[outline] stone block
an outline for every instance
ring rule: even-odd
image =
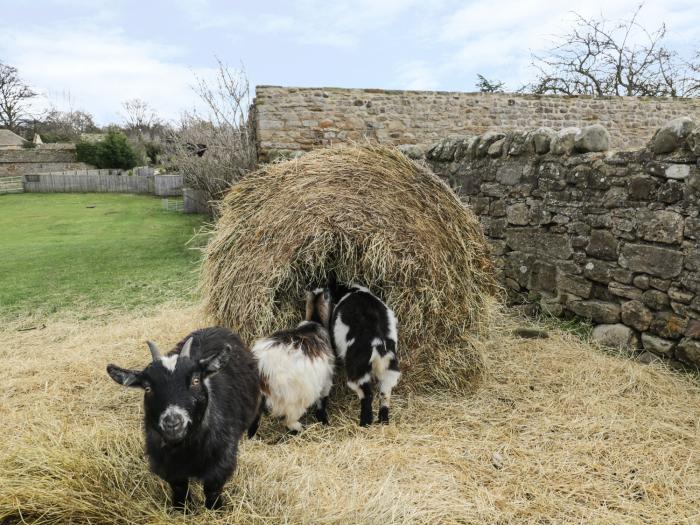
[[[643,210],[638,213],[638,230],[641,237],[648,241],[657,242],[667,244],[679,244],[683,240],[684,218],[678,213],[666,210]]]
[[[565,128],[559,131],[551,142],[550,147],[550,152],[555,155],[569,155],[574,151],[576,138],[581,131],[578,127],[570,127],[569,128]]]
[[[584,127],[575,135],[574,142],[574,147],[576,151],[583,152],[600,152],[605,151],[609,148],[610,136],[606,128],[599,124],[595,124],[593,125]]]
[[[552,140],[556,137],[556,133],[553,129],[545,127],[541,127],[532,132],[530,136],[534,147],[534,151],[538,154],[545,154],[549,151]]]
[[[502,155],[505,139],[499,139],[490,145],[487,152],[488,156],[494,158],[499,157]]]
[[[588,299],[590,296],[592,287],[592,283],[588,280],[578,275],[573,275],[559,271],[557,275],[557,289],[561,292],[569,293],[574,295],[583,299]]]
[[[669,289],[670,285],[670,280],[661,279],[656,277],[651,277],[649,280],[650,287],[665,292]]]
[[[610,263],[603,261],[590,259],[585,262],[583,273],[585,277],[594,281],[605,284],[609,283],[610,279],[611,270],[613,267]]]
[[[668,290],[668,295],[671,300],[684,304],[690,304],[695,295],[694,293],[675,286],[671,286]]]
[[[667,294],[661,291],[650,289],[643,292],[642,297],[642,302],[647,306],[652,309],[657,310],[663,310],[667,308],[669,304],[669,298]]]
[[[568,259],[573,253],[568,235],[547,233],[538,229],[528,228],[510,229],[506,234],[506,240],[508,245],[511,249],[531,253],[541,254],[549,259]]]
[[[641,335],[642,346],[646,350],[652,352],[655,354],[670,357],[673,355],[673,350],[676,344],[675,342],[645,333]]]
[[[700,320],[696,319],[690,319],[686,328],[685,336],[692,338],[700,339]]]
[[[491,145],[505,137],[505,133],[492,131],[481,135],[479,142],[475,146],[475,156],[478,158],[485,157],[487,154]]]
[[[620,308],[617,304],[596,300],[574,300],[567,303],[567,308],[580,317],[593,321],[594,323],[609,324],[616,324],[620,319]]]
[[[618,261],[622,267],[633,271],[646,273],[664,278],[669,278],[678,276],[681,272],[683,267],[683,253],[675,250],[653,246],[639,244],[627,243],[621,248],[621,254]]]
[[[688,178],[690,174],[690,166],[686,164],[669,164],[665,169],[663,173],[666,178],[671,179],[678,180],[682,180]]]
[[[533,291],[555,292],[556,287],[556,269],[553,265],[540,261],[536,261],[532,269],[528,283],[528,288]]]
[[[623,323],[634,328],[639,331],[647,331],[653,318],[653,313],[642,302],[635,300],[623,303],[621,310],[621,318]]]
[[[648,275],[638,275],[633,278],[633,285],[642,290],[647,290],[650,286],[650,279]]]
[[[642,297],[642,291],[635,287],[623,284],[616,282],[610,282],[608,285],[608,289],[610,293],[618,297],[622,297],[627,299],[636,300],[640,300]]]
[[[656,313],[650,325],[650,331],[666,339],[679,339],[683,336],[688,324],[688,320],[680,317],[673,313],[667,311],[667,312]]]
[[[657,154],[672,152],[680,147],[696,126],[692,118],[685,116],[671,120],[658,129],[651,140],[650,149]]]
[[[637,347],[637,338],[635,332],[630,328],[622,324],[617,323],[615,324],[603,324],[595,326],[592,332],[592,338],[600,344],[607,347],[616,348],[626,348],[628,349]]]
[[[657,193],[659,201],[660,201],[666,204],[673,204],[682,200],[684,195],[684,184],[674,181],[668,181],[659,188]]]
[[[507,219],[509,224],[518,225],[524,226],[529,224],[531,220],[531,214],[530,209],[528,205],[524,203],[517,203],[507,207],[506,212]]]
[[[688,338],[685,338],[679,343],[675,354],[677,359],[685,363],[693,366],[697,368],[700,367],[700,341]]]
[[[522,166],[510,163],[512,164],[506,164],[498,168],[496,174],[496,181],[507,186],[513,186],[519,183],[521,179],[523,171]]]
[[[628,193],[631,200],[643,201],[652,200],[660,182],[653,178],[648,176],[636,176],[628,180]]]
[[[599,259],[608,260],[618,260],[618,241],[609,231],[603,230],[593,230],[591,233],[590,241],[586,249],[586,253],[591,256]]]
[[[700,158],[700,128],[696,128],[689,133],[686,139],[686,143],[691,152]]]

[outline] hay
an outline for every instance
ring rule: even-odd
[[[569,334],[551,331],[548,340],[524,340],[511,337],[513,320],[503,319],[496,327],[499,336],[481,347],[488,368],[480,389],[470,397],[451,392],[396,395],[393,424],[362,429],[356,425],[356,408],[342,385],[335,387],[330,412],[332,426],[308,425],[300,436],[275,444],[282,432],[280,424],[265,419],[259,440],[243,442],[238,472],[224,490],[229,502],[222,513],[201,511],[187,518],[167,510],[167,487],[147,470],[140,428],[141,397],[136,391],[115,386],[103,369],[108,361],[139,367],[149,359],[143,340],[153,338],[166,348],[184,333],[206,323],[194,309],[166,309],[153,316],[116,317],[111,321],[47,321],[45,329],[26,332],[0,330],[3,379],[0,385],[0,417],[3,423],[3,443],[0,449],[0,523],[185,524],[260,524],[299,523],[347,524],[408,523],[482,524],[487,523],[690,524],[700,521],[700,424],[697,417],[700,395],[697,379],[603,354]]]
[[[381,294],[397,314],[400,330],[399,350],[405,385],[412,387],[468,387],[478,375],[482,363],[470,338],[485,333],[494,289],[493,268],[488,256],[488,247],[477,219],[438,177],[407,159],[396,149],[376,146],[352,147],[318,150],[295,160],[269,165],[243,179],[231,189],[220,206],[220,216],[213,239],[207,247],[203,269],[202,288],[208,311],[218,323],[237,329],[247,341],[299,322],[304,289],[325,284],[332,271],[341,282],[358,282]]]

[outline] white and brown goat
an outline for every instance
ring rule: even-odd
[[[306,293],[306,319],[293,329],[279,331],[268,337],[256,341],[251,350],[257,359],[265,407],[273,417],[283,418],[286,426],[292,434],[299,432],[302,427],[299,419],[311,406],[315,406],[316,417],[322,424],[328,424],[327,401],[332,384],[334,367],[334,356],[328,331],[331,305],[329,290],[319,289]]]

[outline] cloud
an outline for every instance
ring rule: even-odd
[[[0,48],[5,56],[12,57],[12,64],[18,68],[24,78],[44,94],[48,102],[60,105],[65,102],[65,93],[69,93],[74,108],[83,108],[93,112],[99,123],[118,121],[122,102],[132,98],[141,98],[150,104],[163,118],[175,119],[183,109],[191,109],[196,103],[196,97],[191,88],[195,74],[206,77],[212,74],[214,70],[203,68],[193,69],[177,61],[180,51],[175,47],[130,39],[119,32],[85,28],[63,31],[23,28],[22,31],[0,31]]]
[[[416,84],[436,85],[444,89],[472,89],[478,72],[488,77],[505,81],[508,89],[517,89],[531,79],[533,73],[529,67],[532,54],[551,48],[558,35],[563,35],[571,28],[577,13],[586,18],[603,16],[609,20],[628,19],[638,6],[638,0],[621,0],[614,3],[598,0],[583,4],[576,1],[566,1],[553,4],[548,0],[533,0],[526,2],[519,0],[502,0],[497,7],[487,2],[474,2],[450,12],[441,11],[440,22],[434,28],[432,38],[440,52],[434,60],[414,60],[395,69],[399,78],[415,78]],[[672,2],[650,3],[642,8],[637,21],[649,30],[656,30],[664,21],[667,26],[667,45],[687,55],[691,45],[697,46],[698,36],[697,22],[700,17],[700,5],[693,1],[676,0]]]
[[[439,88],[440,84],[435,72],[425,61],[419,60],[415,60],[400,65],[396,70],[398,81],[395,87],[399,89],[418,90],[435,90]]]

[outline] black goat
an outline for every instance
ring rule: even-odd
[[[344,362],[349,386],[358,396],[361,402],[360,426],[369,426],[373,421],[372,404],[372,378],[378,382],[381,404],[379,412],[379,421],[386,424],[389,420],[389,407],[392,390],[400,378],[399,364],[396,351],[398,338],[396,317],[391,309],[366,288],[358,285],[345,286],[332,283],[331,288],[334,304],[330,327],[330,331],[335,351]]]
[[[246,429],[251,437],[257,428],[260,398],[259,379],[256,362],[237,335],[227,329],[215,327],[198,330],[190,334],[166,355],[161,355],[154,343],[148,342],[153,361],[142,371],[124,369],[110,364],[106,371],[116,382],[126,386],[139,387],[144,390],[144,422],[146,450],[151,470],[171,485],[173,506],[183,507],[188,494],[189,478],[196,478],[203,482],[206,508],[218,508],[223,504],[220,495],[224,485],[235,470],[239,440]]]

